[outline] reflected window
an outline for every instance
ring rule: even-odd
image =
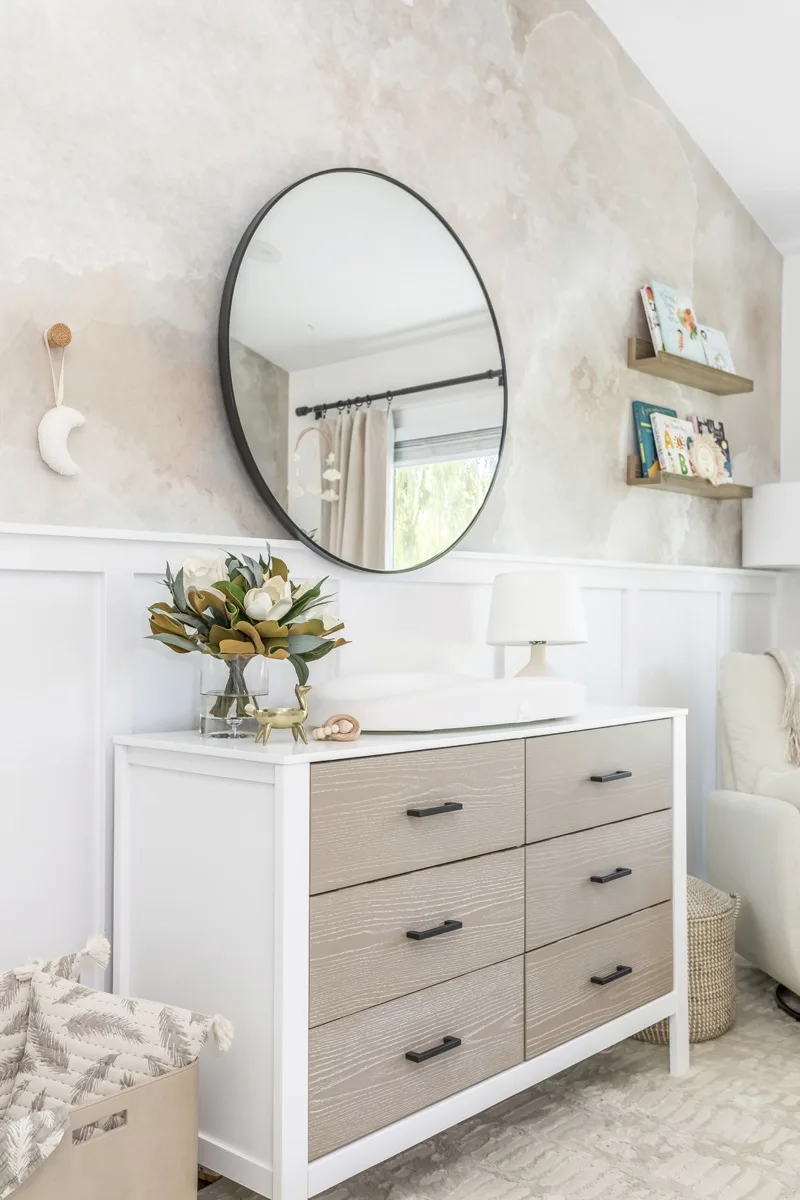
[[[496,472],[501,429],[494,428],[423,439],[412,439],[395,444],[393,481],[392,526],[392,569],[402,570],[437,556],[454,543],[481,508]]]

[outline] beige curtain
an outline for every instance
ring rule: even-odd
[[[371,407],[364,410],[342,414],[330,421],[334,466],[341,474],[341,479],[332,485],[339,493],[339,501],[322,503],[321,545],[345,561],[375,569],[387,568],[387,509],[389,489],[391,413]]]

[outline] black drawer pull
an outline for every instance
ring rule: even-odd
[[[447,802],[440,805],[423,808],[411,808],[407,809],[407,815],[419,818],[443,814],[451,813],[463,810],[464,805],[460,802]]]
[[[590,881],[594,883],[605,884],[632,875],[632,869],[619,867],[615,869],[613,872],[605,875],[594,875],[590,876]]]
[[[448,933],[462,929],[463,925],[461,921],[448,919],[441,924],[435,927],[420,931],[414,930],[407,931],[406,935],[409,939],[417,941],[423,941]]]
[[[411,1051],[406,1052],[406,1059],[415,1063],[422,1063],[454,1049],[458,1048],[462,1043],[460,1038],[451,1036],[445,1036],[440,1044],[421,1052]]]
[[[605,976],[598,976],[594,975],[590,978],[592,983],[600,985],[605,985],[616,980],[628,975],[632,974],[633,968],[629,966],[622,965],[618,965],[615,971]]]
[[[616,781],[632,777],[632,772],[627,770],[618,770],[614,772],[602,775],[593,775],[589,777],[592,782],[603,783]]]

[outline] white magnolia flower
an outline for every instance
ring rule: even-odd
[[[294,593],[294,599],[299,600],[310,591],[319,585],[321,579],[318,578],[314,579],[310,579],[303,582],[299,585]]]
[[[189,589],[198,590],[213,590],[214,583],[221,581],[227,581],[229,577],[225,559],[211,554],[199,554],[186,558],[182,565],[184,590],[188,593]]]
[[[341,623],[340,618],[334,615],[328,606],[319,606],[308,610],[303,615],[303,620],[309,620],[314,619],[321,620],[326,633]]]
[[[265,580],[262,587],[251,589],[246,593],[244,601],[247,615],[254,621],[264,621],[273,620],[279,622],[292,606],[293,602],[290,584],[279,576],[274,576]]]

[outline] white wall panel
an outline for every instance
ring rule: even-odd
[[[14,595],[26,594],[24,625],[13,625],[0,658],[0,837],[7,866],[0,874],[0,903],[15,919],[0,923],[0,970],[31,955],[77,947],[89,933],[110,928],[111,738],[115,732],[185,728],[196,723],[199,656],[179,656],[147,639],[146,606],[160,598],[165,559],[176,565],[189,553],[221,547],[257,553],[264,545],[250,539],[0,525],[0,582],[7,612],[15,612]],[[767,572],[516,558],[458,551],[421,572],[390,578],[331,568],[331,581],[351,645],[314,667],[313,678],[365,670],[450,670],[485,676],[515,672],[527,657],[525,650],[496,651],[484,643],[492,581],[498,572],[535,566],[565,566],[577,572],[584,591],[590,640],[586,646],[552,649],[553,664],[587,683],[591,703],[635,703],[688,707],[691,869],[703,873],[705,797],[715,778],[715,701],[718,656],[729,648],[758,651],[775,642],[778,611],[776,575]],[[297,542],[272,542],[299,578],[326,574],[331,566]],[[290,696],[295,679],[291,668],[277,663],[271,670],[271,695],[277,703]]]

